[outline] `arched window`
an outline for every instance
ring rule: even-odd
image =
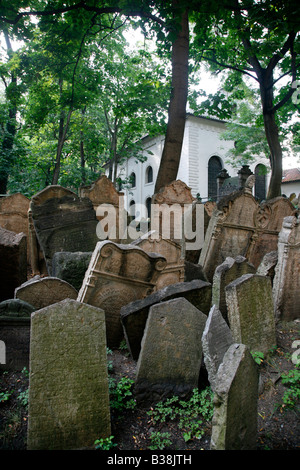
[[[256,198],[260,200],[264,200],[266,197],[266,166],[262,164],[258,164],[255,168],[255,189],[254,193]]]
[[[151,166],[148,166],[146,170],[146,183],[152,183],[153,181],[153,170]]]
[[[135,201],[133,200],[131,200],[129,204],[129,214],[134,220],[135,216]]]
[[[208,165],[208,197],[215,201],[217,200],[217,177],[220,172],[222,169],[222,163],[220,158],[216,156],[212,156],[209,160]]]
[[[134,172],[132,172],[129,178],[130,184],[131,182],[131,186],[132,188],[136,187],[136,176]]]
[[[147,217],[148,218],[152,217],[151,216],[151,204],[152,198],[150,197],[149,196],[146,200]]]

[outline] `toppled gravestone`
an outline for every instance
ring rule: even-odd
[[[214,413],[212,423],[211,450],[256,450],[257,432],[258,387],[258,370],[248,348],[242,344],[234,343],[227,350],[219,367],[216,377],[216,384],[214,392]]]
[[[90,261],[93,252],[73,252],[59,252],[54,254],[52,261],[52,272],[53,276],[63,280],[67,282],[73,286],[78,292],[82,285],[84,277]]]
[[[108,386],[106,345],[104,312],[100,309],[68,299],[32,313],[31,328],[29,394],[29,407],[27,445],[28,450],[58,450],[79,449],[93,446],[95,439],[109,437],[111,432]]]
[[[184,298],[177,298],[151,306],[143,337],[141,351],[137,365],[135,388],[135,396],[138,401],[149,402],[157,401],[174,394],[183,397],[197,387],[202,358],[202,351],[201,338],[207,317]]]
[[[150,308],[156,304],[180,297],[183,297],[203,313],[208,315],[211,303],[211,284],[207,282],[198,279],[188,282],[178,283],[164,287],[163,289],[157,291],[143,299],[131,302],[121,308],[120,315],[125,337],[128,347],[133,359],[137,360],[139,356],[141,347],[141,343]]]
[[[0,301],[6,300],[14,297],[14,289],[27,280],[27,236],[22,232],[17,234],[1,227],[0,228]]]
[[[54,277],[45,277],[43,278],[37,275],[23,284],[19,287],[15,289],[14,297],[25,301],[34,306],[36,310],[58,302],[68,298],[76,300],[78,293],[75,288],[65,281]]]
[[[30,322],[31,314],[36,310],[33,306],[19,299],[9,299],[0,303],[0,339],[4,342],[6,349],[6,359],[3,365],[0,365],[0,370],[21,371],[25,366],[28,370],[29,364],[30,331]]]
[[[223,263],[216,268],[213,279],[212,288],[212,304],[217,306],[223,315],[226,321],[228,321],[227,316],[227,309],[225,291],[225,287],[234,280],[240,277],[244,274],[255,273],[255,269],[253,265],[247,261],[245,257],[241,256],[237,256],[236,258],[227,257]]]
[[[32,197],[30,205],[30,215],[36,234],[38,244],[43,253],[49,275],[52,276],[52,258],[56,252],[63,251],[75,252],[80,251],[86,252],[93,251],[98,241],[96,230],[98,223],[93,205],[90,199],[86,198],[80,198],[73,192],[60,186],[49,186]]]
[[[202,337],[202,344],[204,356],[204,362],[206,367],[211,388],[214,392],[216,385],[216,377],[218,369],[223,359],[224,355],[230,346],[234,341],[232,334],[229,327],[218,308],[214,305],[213,305],[208,315]]]
[[[138,247],[131,245],[118,244],[108,241],[98,242],[94,251],[81,288],[78,294],[77,300],[101,308],[105,311],[106,323],[107,344],[109,348],[119,347],[121,341],[123,337],[123,330],[120,318],[120,311],[123,306],[134,300],[140,299],[150,294],[155,290],[157,278],[166,265],[166,259],[157,253],[148,253]]]
[[[292,321],[300,317],[300,227],[299,218],[293,217],[286,217],[283,222],[282,228],[279,235],[278,246],[278,262],[276,266],[273,284],[273,292],[276,315],[278,319],[286,321]]]
[[[256,274],[245,274],[228,285],[225,289],[229,324],[235,341],[247,345],[251,351],[260,351],[267,355],[272,347],[276,346],[275,321],[271,281],[269,277]]]

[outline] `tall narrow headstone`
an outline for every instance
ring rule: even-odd
[[[146,402],[159,400],[163,397],[176,394],[183,397],[197,387],[202,357],[202,348],[201,339],[207,317],[184,298],[179,298],[154,305],[150,310],[142,342],[142,347],[137,366],[135,389],[137,400]]]
[[[257,417],[258,395],[258,374],[257,367],[248,349],[245,345],[235,343],[230,346],[225,354],[222,362],[219,367],[216,378],[216,384],[214,396],[214,414],[212,423],[211,450],[255,450],[257,437]]]
[[[147,253],[140,248],[132,245],[117,244],[109,241],[99,242],[94,251],[81,288],[78,294],[77,300],[101,308],[105,311],[107,341],[109,348],[118,347],[123,337],[123,330],[120,318],[120,311],[123,306],[134,300],[140,299],[152,293],[156,288],[156,282],[159,275],[166,265],[166,259],[157,253]]]
[[[28,450],[57,450],[80,449],[93,446],[95,439],[109,437],[111,432],[109,402],[104,311],[100,309],[68,299],[32,313],[31,325],[29,396],[28,441]]]
[[[215,305],[212,306],[208,316],[202,338],[202,344],[204,356],[204,360],[208,375],[209,382],[212,389],[214,391],[216,384],[216,374],[225,354],[229,347],[234,341],[232,334],[229,327],[223,317],[221,313]]]
[[[269,353],[271,348],[276,345],[275,320],[271,281],[269,277],[253,274],[245,274],[228,285],[225,289],[229,324],[235,341],[247,345],[251,351],[259,351],[265,354]]]

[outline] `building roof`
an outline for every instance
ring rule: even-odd
[[[292,169],[283,170],[283,175],[282,182],[283,184],[286,183],[300,181],[300,169],[296,168],[292,168]]]

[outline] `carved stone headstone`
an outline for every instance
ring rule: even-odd
[[[22,232],[17,234],[0,227],[0,301],[12,298],[14,297],[14,289],[27,280],[27,236]]]
[[[120,311],[123,306],[134,300],[140,299],[152,293],[156,288],[156,282],[160,274],[167,264],[165,258],[158,254],[154,253],[148,253],[136,246],[118,244],[108,241],[98,242],[94,251],[81,288],[78,294],[78,301],[87,303],[103,309],[105,311],[106,323],[107,342],[109,347],[118,347],[123,336],[123,331],[120,319]]]
[[[84,277],[90,261],[93,252],[59,252],[54,254],[52,261],[52,272],[53,276],[58,278],[64,280],[70,284],[78,291],[79,291],[82,285]]]
[[[246,345],[233,343],[227,350],[219,367],[216,378],[216,384],[214,396],[214,414],[212,422],[211,450],[255,450],[257,439],[257,419],[258,397],[258,374],[257,367]]]
[[[77,252],[78,251],[93,251],[98,240],[96,230],[98,222],[96,216],[92,203],[88,198],[81,199],[75,193],[60,186],[49,186],[32,197],[30,205],[30,210],[33,223],[36,233],[38,243],[44,255],[45,260],[49,275],[52,275],[52,260],[54,253],[61,251]]]
[[[37,309],[40,309],[68,298],[71,299],[76,300],[78,293],[75,288],[65,281],[54,277],[48,277],[42,278],[38,275],[19,286],[15,291],[14,297],[22,300],[32,305]]]
[[[211,284],[201,280],[194,280],[192,281],[173,284],[155,292],[141,300],[134,301],[122,307],[120,312],[121,320],[123,326],[125,338],[130,352],[133,358],[137,360],[139,356],[141,347],[141,343],[150,308],[156,304],[180,297],[184,298],[205,314],[208,315],[211,304]]]
[[[276,315],[280,320],[291,321],[300,318],[300,222],[298,218],[292,216],[284,218],[282,228],[279,234],[278,247],[278,261],[276,266],[273,287],[273,293]]]
[[[207,317],[184,298],[179,298],[151,306],[142,342],[142,347],[137,366],[135,386],[135,395],[138,401],[151,402],[159,400],[163,397],[176,394],[183,397],[197,387],[202,357],[202,351],[201,338]]]
[[[216,377],[218,369],[229,346],[234,343],[234,340],[230,329],[223,317],[221,313],[215,305],[213,305],[209,313],[203,333],[202,338],[202,344],[204,356],[204,360],[211,388],[214,391],[216,384]]]
[[[170,240],[164,239],[158,234],[152,232],[148,232],[140,238],[133,242],[132,245],[137,246],[149,253],[150,252],[157,253],[163,256],[167,262],[166,266],[158,278],[156,284],[156,289],[158,290],[168,285],[184,281],[185,271],[185,265],[184,260],[181,256],[181,249],[180,245]]]
[[[256,272],[261,275],[268,276],[270,277],[272,284],[275,274],[275,270],[278,260],[278,254],[277,250],[276,250],[266,254],[263,258],[259,266],[258,267]]]
[[[260,351],[267,355],[276,344],[274,305],[272,294],[272,287],[270,278],[268,277],[255,274],[245,274],[228,285],[225,289],[229,323],[235,342],[243,343],[249,347],[251,351]]]
[[[225,287],[234,280],[245,274],[251,273],[255,273],[255,269],[253,265],[248,262],[246,258],[241,256],[237,256],[236,258],[227,257],[225,261],[220,265],[216,268],[213,279],[212,290],[212,304],[218,306],[216,307],[220,310],[226,321],[228,321],[227,316],[227,309],[225,293]]]
[[[30,201],[27,197],[20,193],[17,193],[0,198],[0,226],[5,229],[11,231],[15,233],[19,233],[24,232],[27,238],[27,260],[30,261],[29,233],[28,222],[28,213]]]
[[[39,310],[32,314],[31,325],[29,394],[28,440],[27,445],[28,450],[57,450],[80,449],[88,447],[93,448],[95,439],[109,437],[111,432],[108,385],[104,311],[69,299]]]
[[[259,204],[253,196],[245,188],[221,199],[213,212],[207,231],[199,262],[203,267],[210,282],[212,281],[215,270],[218,265],[222,264],[226,257],[230,257],[234,258],[239,255],[244,256],[257,269],[262,260],[264,255],[269,252],[277,249],[278,234],[281,228],[283,217],[294,214],[295,209],[287,198],[281,197]]]
[[[16,299],[9,299],[0,303],[0,325],[1,339],[4,343],[6,348],[6,359],[5,364],[0,365],[0,370],[21,371],[24,367],[29,368],[30,325],[31,314],[35,311],[34,307],[26,302]]]

